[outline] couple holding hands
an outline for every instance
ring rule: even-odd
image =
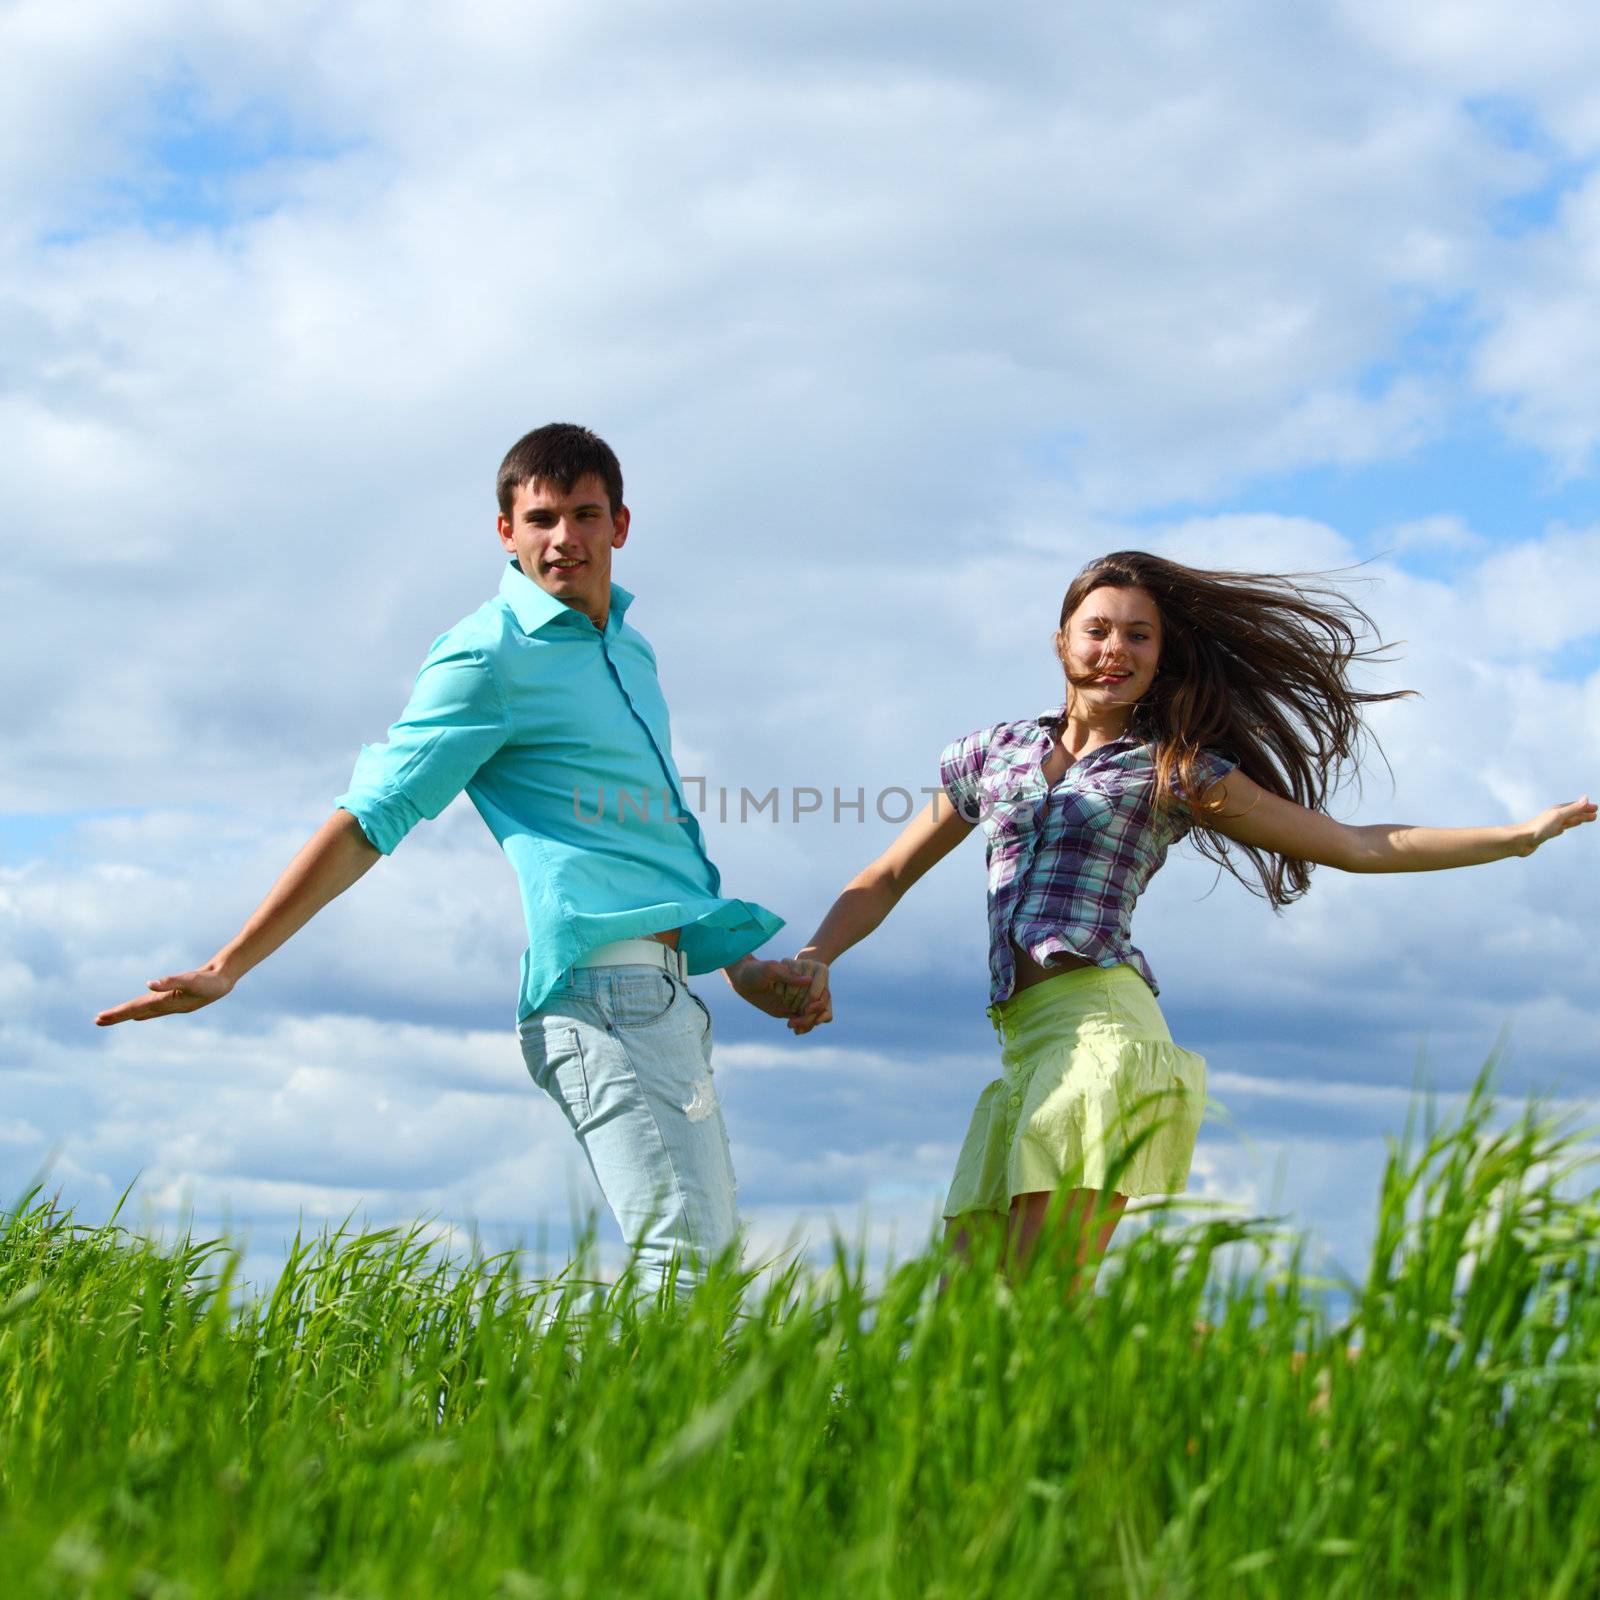
[[[719,967],[741,997],[802,1035],[831,1018],[828,965],[873,930],[921,875],[978,827],[987,838],[990,1005],[1003,1071],[980,1095],[944,1209],[958,1248],[982,1229],[1004,1229],[1013,1264],[1043,1252],[1071,1285],[1089,1279],[1129,1198],[1184,1190],[1204,1103],[1204,1061],[1173,1043],[1156,1000],[1156,977],[1129,938],[1133,904],[1173,843],[1192,831],[1201,850],[1278,908],[1305,893],[1313,863],[1358,873],[1438,870],[1522,855],[1597,814],[1588,798],[1552,807],[1524,824],[1458,829],[1339,824],[1321,809],[1343,770],[1359,761],[1365,705],[1398,696],[1352,686],[1366,616],[1334,588],[1283,577],[1200,570],[1134,551],[1092,561],[1067,588],[1054,643],[1065,680],[1061,705],[959,737],[941,755],[941,793],[839,895],[808,943],[791,961],[753,956],[783,923],[761,905],[725,897],[672,758],[668,714],[648,642],[624,620],[633,596],[611,581],[612,554],[629,536],[620,465],[605,441],[573,424],[549,424],[517,441],[499,468],[497,532],[510,558],[495,596],[436,640],[384,745],[362,749],[348,789],[234,938],[199,969],[150,981],[146,994],[98,1014],[100,1026],[194,1011],[212,1003],[464,788],[513,864],[527,919],[517,1024],[528,1072],[564,1111],[646,1280],[692,1283],[738,1233],[733,1166],[711,1074],[711,1017],[686,980]],[[661,819],[577,804],[577,797],[645,794],[670,799]]]

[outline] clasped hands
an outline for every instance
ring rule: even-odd
[[[749,955],[724,970],[731,985],[742,998],[768,1015],[785,1019],[790,1031],[799,1036],[833,1019],[827,962],[803,955],[785,960],[762,960]]]

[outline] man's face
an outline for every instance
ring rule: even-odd
[[[625,505],[613,516],[602,479],[589,473],[564,493],[549,480],[533,479],[518,488],[509,517],[500,515],[496,524],[504,547],[515,556],[523,573],[551,595],[585,613],[601,627],[609,609],[612,550],[625,544],[630,516]]]

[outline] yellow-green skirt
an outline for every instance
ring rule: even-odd
[[[975,1211],[1005,1212],[1018,1194],[1053,1190],[1060,1184],[1136,1196],[1180,1193],[1185,1189],[1206,1098],[1204,1058],[1174,1044],[1153,992],[1131,966],[1077,968],[1038,984],[989,1009],[1002,1042],[1002,1074],[980,1094],[944,1209],[947,1219]]]

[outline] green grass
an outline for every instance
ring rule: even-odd
[[[269,1295],[236,1290],[237,1250],[218,1240],[162,1247],[110,1227],[81,1227],[34,1196],[5,1216],[0,1244],[0,1590],[7,1596],[951,1596],[1495,1596],[1591,1596],[1600,1591],[1600,1321],[1595,1197],[1574,1197],[1575,1134],[1532,1115],[1500,1128],[1482,1084],[1450,1126],[1408,1134],[1387,1165],[1371,1269],[1337,1311],[1270,1222],[1225,1220],[1153,1227],[1118,1242],[1092,1299],[1069,1302],[1047,1271],[1010,1286],[972,1269],[939,1297],[937,1251],[904,1263],[870,1290],[862,1261],[842,1248],[833,1272],[749,1276],[726,1270],[676,1304],[636,1306],[623,1287],[599,1299],[578,1283],[521,1282],[514,1257],[442,1263],[415,1231],[333,1235],[300,1245]]]

